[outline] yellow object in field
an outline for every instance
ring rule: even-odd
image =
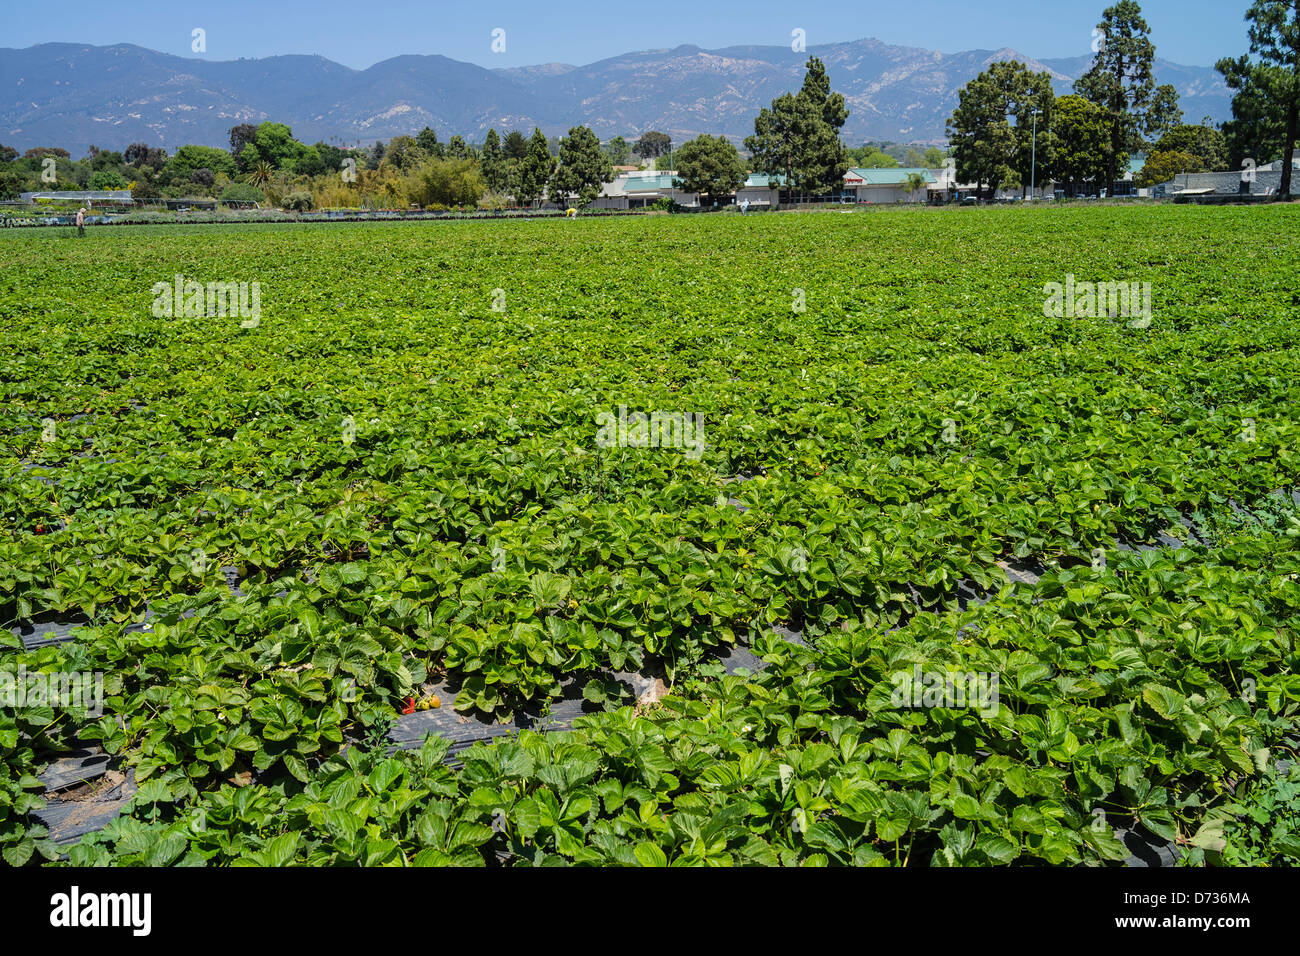
[[[565,214],[567,218],[571,218],[576,217],[578,211],[574,208],[568,208]]]

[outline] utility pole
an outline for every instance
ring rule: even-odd
[[[1030,196],[1031,200],[1035,199],[1036,173],[1036,130],[1037,116],[1043,111],[1037,108],[1032,111],[1033,117],[1033,128],[1031,154],[1031,187]]]

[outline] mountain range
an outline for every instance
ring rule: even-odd
[[[1091,56],[1039,60],[1008,48],[948,54],[864,39],[809,47],[806,53],[779,46],[740,46],[711,50],[690,46],[630,53],[582,66],[559,64],[491,69],[437,55],[401,55],[358,71],[314,54],[220,61],[170,55],[132,45],[42,44],[23,49],[0,48],[0,142],[22,150],[38,146],[62,146],[78,157],[91,145],[118,150],[135,141],[172,149],[187,143],[228,147],[228,131],[233,125],[271,120],[288,123],[301,141],[370,142],[433,127],[444,140],[457,133],[478,142],[490,127],[563,135],[572,125],[589,125],[602,139],[621,134],[631,139],[650,128],[665,131],[678,143],[704,132],[740,139],[752,132],[754,116],[778,94],[799,88],[807,55],[818,55],[826,64],[833,88],[845,95],[851,114],[842,134],[852,146],[868,139],[921,143],[943,142],[946,122],[965,83],[994,61],[1018,59],[1034,71],[1049,71],[1060,94],[1090,65]],[[1177,87],[1187,122],[1230,117],[1230,93],[1214,69],[1156,60],[1156,81]]]

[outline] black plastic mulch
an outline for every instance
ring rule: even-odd
[[[460,765],[460,754],[473,745],[528,730],[554,732],[569,730],[579,716],[599,710],[582,697],[583,680],[571,679],[563,684],[560,698],[523,708],[504,724],[475,713],[460,713],[453,709],[457,687],[446,680],[431,688],[441,706],[399,717],[388,733],[394,749],[417,749],[429,734],[441,735],[453,742],[446,759],[450,766]],[[39,778],[46,786],[47,806],[33,815],[48,827],[52,839],[61,846],[103,828],[124,810],[136,792],[133,771],[119,772],[115,760],[91,745],[53,762]],[[1182,853],[1176,845],[1141,828],[1115,830],[1131,852],[1125,866],[1154,867],[1175,865]],[[91,623],[85,618],[22,623],[9,627],[28,651],[77,639],[75,630]],[[767,665],[745,646],[734,643],[714,653],[727,674],[761,672]],[[639,672],[603,672],[603,676],[619,680],[639,700],[655,685],[660,670],[652,664]],[[1187,541],[1161,533],[1155,545],[1115,541],[1117,550],[1144,552],[1199,542],[1189,521],[1183,520]],[[1039,563],[1025,561],[998,562],[1013,584],[1034,586],[1046,569]],[[997,589],[979,589],[972,581],[961,581],[953,591],[961,609],[988,601]],[[235,567],[221,568],[231,592],[242,597]],[[778,626],[772,631],[787,640],[805,645],[801,632]],[[153,613],[147,609],[141,622],[129,626],[133,630],[145,629]],[[742,512],[747,510],[736,498],[728,498],[726,504]],[[926,610],[918,591],[912,590],[918,612]],[[743,482],[751,476],[743,475],[732,480]],[[1300,505],[1299,491],[1291,495]]]

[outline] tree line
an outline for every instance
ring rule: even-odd
[[[1217,68],[1234,94],[1231,119],[1217,129],[1208,118],[1197,124],[1185,124],[1176,89],[1154,83],[1155,45],[1137,0],[1121,0],[1105,9],[1097,26],[1098,45],[1090,69],[1075,82],[1072,94],[1056,97],[1048,72],[1034,73],[1017,61],[994,63],[962,89],[947,128],[959,178],[991,196],[1003,187],[1024,188],[1032,182],[1060,181],[1071,194],[1089,184],[1093,189],[1104,183],[1112,195],[1132,154],[1146,153],[1146,162],[1134,181],[1138,187],[1169,181],[1176,173],[1242,169],[1278,158],[1284,160],[1280,196],[1290,195],[1300,89],[1300,0],[1256,0],[1245,14],[1251,53],[1218,61]]]
[[[0,145],[0,198],[10,199],[25,191],[108,190],[129,189],[135,199],[210,197],[232,202],[268,202],[288,208],[310,208],[314,205],[473,205],[485,199],[504,205],[510,196],[521,202],[589,202],[613,176],[612,162],[627,162],[635,148],[619,136],[603,147],[589,128],[574,126],[564,138],[548,138],[537,128],[530,139],[515,129],[503,137],[491,129],[482,145],[469,144],[458,134],[443,143],[431,128],[364,148],[342,142],[306,144],[295,138],[288,124],[269,122],[236,125],[229,132],[230,149],[186,144],[170,155],[165,149],[135,142],[121,152],[90,147],[86,158],[74,161],[62,147],[36,147],[21,155],[13,148]],[[653,134],[638,146],[653,158],[661,145]]]
[[[603,145],[589,127],[573,126],[563,138],[490,130],[480,145],[453,134],[444,144],[431,127],[367,147],[337,141],[304,144],[282,123],[241,124],[231,128],[229,150],[188,144],[169,156],[163,149],[136,142],[120,153],[90,147],[87,157],[74,162],[64,149],[43,146],[23,153],[0,145],[0,199],[28,190],[129,188],[135,198],[215,196],[227,201],[269,202],[286,207],[381,205],[460,206],[591,202],[631,158],[674,168],[673,186],[713,204],[734,192],[754,173],[798,196],[822,196],[840,189],[848,167],[897,167],[898,160],[873,144],[850,150],[840,134],[850,113],[842,94],[833,91],[823,61],[810,56],[801,89],[778,96],[754,118],[754,132],[744,140],[745,156],[725,137],[702,134],[674,149],[669,134],[648,130],[633,143],[618,135]],[[1030,182],[1060,181],[1069,193],[1106,184],[1112,194],[1133,153],[1148,155],[1136,185],[1168,181],[1175,173],[1227,169],[1283,157],[1281,196],[1289,196],[1300,99],[1300,0],[1254,0],[1246,14],[1250,53],[1218,61],[1217,68],[1233,92],[1232,119],[1220,125],[1184,123],[1176,89],[1154,83],[1155,46],[1137,0],[1120,0],[1103,10],[1093,62],[1068,95],[1056,96],[1048,73],[1034,73],[1019,61],[996,62],[964,86],[947,126],[958,178],[990,196],[1002,188],[1026,188]],[[937,167],[946,157],[936,148],[908,151],[906,165]]]

